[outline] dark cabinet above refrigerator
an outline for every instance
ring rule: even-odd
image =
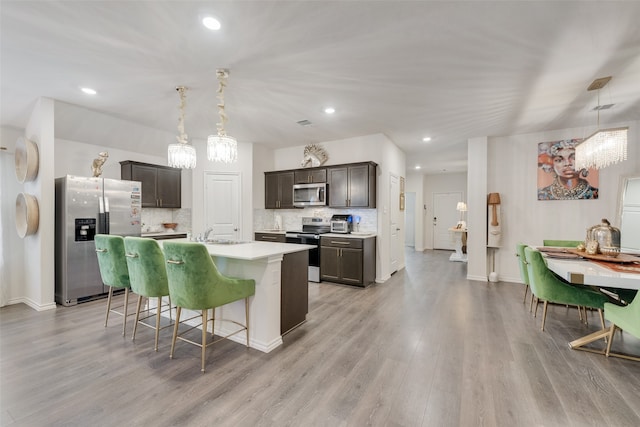
[[[121,161],[121,179],[126,180],[140,181],[142,184],[142,207],[147,208],[181,208],[181,169],[164,166],[131,161]]]

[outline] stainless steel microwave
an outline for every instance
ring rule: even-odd
[[[293,205],[297,207],[316,206],[323,206],[327,204],[326,183],[313,183],[311,184],[295,184],[293,187]]]

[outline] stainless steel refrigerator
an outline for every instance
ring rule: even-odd
[[[115,234],[125,236],[141,236],[141,182],[66,175],[55,180],[55,266],[55,298],[57,303],[68,306],[108,293],[108,287],[103,285],[100,274],[95,249],[94,234]]]

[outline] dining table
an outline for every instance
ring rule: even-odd
[[[587,285],[599,288],[611,288],[640,290],[640,263],[633,262],[631,258],[627,258],[627,262],[616,262],[615,257],[607,261],[585,258],[579,255],[574,257],[555,255],[551,252],[547,252],[545,258],[548,268],[560,277],[569,282],[574,284]],[[610,332],[610,328],[605,328],[569,342],[569,347],[573,349],[592,352],[604,355],[605,350],[596,350],[584,346],[600,339],[604,339]],[[616,354],[611,353],[614,357]]]

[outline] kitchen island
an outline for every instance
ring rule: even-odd
[[[221,273],[228,276],[256,280],[256,291],[254,296],[250,298],[250,333],[249,337],[250,347],[268,353],[282,344],[282,336],[287,330],[281,330],[281,316],[282,312],[281,301],[283,297],[283,282],[288,286],[304,286],[305,297],[307,290],[307,266],[299,264],[308,258],[307,251],[314,246],[306,245],[252,241],[254,242],[211,243],[205,244],[216,265]],[[244,301],[237,301],[216,309],[216,319],[230,319],[244,324],[245,318]],[[226,336],[235,331],[233,323],[215,321],[215,335]],[[228,338],[240,343],[245,344],[244,334],[237,334]],[[306,301],[304,297],[304,317],[307,311]],[[188,241],[187,239],[174,239],[173,242]],[[291,276],[297,279],[289,284]],[[293,262],[287,262],[287,258],[292,258]],[[191,317],[191,312],[183,317]],[[299,293],[300,289],[293,289]]]

